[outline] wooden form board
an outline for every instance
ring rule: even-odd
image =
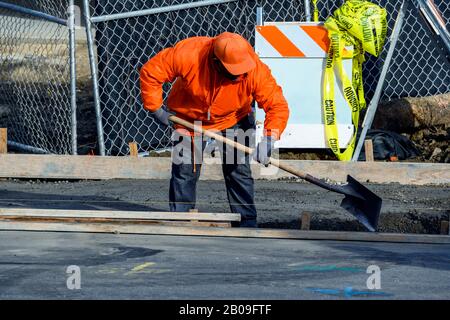
[[[352,232],[287,230],[277,229],[227,228],[200,227],[164,226],[115,224],[90,223],[61,223],[0,221],[0,230],[5,231],[35,231],[58,232],[76,232],[99,233],[113,233],[155,235],[197,236],[216,237],[258,238],[279,239],[306,240],[327,240],[350,241],[387,242],[412,243],[443,244],[450,244],[450,237],[437,235],[406,234],[384,233]]]
[[[365,140],[364,144],[365,148],[365,155],[366,161],[371,162],[375,161],[374,160],[373,148],[373,144],[372,140]]]
[[[0,178],[30,178],[53,179],[170,179],[171,158],[133,157],[68,156],[54,155],[36,155],[0,154]],[[320,178],[327,178],[339,182],[345,182],[348,174],[360,181],[367,181],[375,183],[395,183],[416,185],[433,184],[450,184],[450,164],[444,164],[387,162],[350,162],[328,161],[304,161],[288,160],[283,161],[299,170],[309,173]],[[251,165],[254,179],[277,179],[292,176],[280,170],[276,170],[272,165],[268,169],[256,163]],[[203,165],[201,179],[206,180],[223,180],[223,175],[218,160],[208,159],[208,164]]]
[[[0,222],[14,223],[18,222],[25,223],[49,223],[58,224],[62,223],[77,224],[99,224],[97,223],[120,225],[126,224],[127,225],[148,225],[188,227],[220,227],[231,228],[231,222],[215,221],[203,221],[193,220],[189,221],[185,220],[162,220],[120,219],[98,218],[85,218],[63,217],[34,217],[12,216],[6,216],[4,217],[0,216]]]
[[[134,219],[130,220],[124,219],[92,218],[73,218],[51,217],[34,217],[9,216],[5,217],[0,217],[0,222],[5,222],[12,223],[16,222],[29,223],[51,223],[58,224],[62,223],[79,224],[97,224],[102,223],[112,225],[150,225],[167,226],[190,227],[196,226],[197,227],[231,227],[231,222],[213,221],[201,221],[195,220],[191,221],[183,220],[142,220]]]
[[[132,219],[141,220],[183,220],[188,221],[192,220],[203,221],[225,221],[227,222],[240,221],[241,217],[239,214],[227,213],[213,213],[191,212],[155,212],[133,211],[80,210],[66,210],[44,209],[10,208],[0,208],[0,218],[14,217],[31,218],[45,217],[50,218],[74,218],[123,219],[128,220]]]
[[[138,155],[138,146],[136,142],[130,142],[129,145],[130,152],[130,156],[132,156],[137,157]]]
[[[6,154],[7,152],[7,128],[0,128],[0,154]]]

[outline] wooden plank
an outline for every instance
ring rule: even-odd
[[[303,212],[301,216],[301,230],[310,230],[310,224],[311,214],[308,212]]]
[[[211,221],[200,221],[196,220],[195,222],[191,221],[175,220],[148,220],[126,219],[91,218],[77,218],[55,217],[35,217],[13,216],[0,216],[0,221],[20,222],[29,223],[37,222],[54,223],[89,223],[124,224],[132,225],[136,224],[145,225],[179,226],[214,227],[218,227],[231,228],[231,222]]]
[[[7,128],[0,128],[0,154],[7,154]]]
[[[384,233],[348,232],[311,231],[272,229],[242,228],[184,227],[155,226],[147,225],[106,224],[100,223],[95,224],[75,223],[51,223],[29,222],[9,222],[0,221],[0,230],[7,231],[45,231],[68,232],[108,233],[159,235],[196,236],[219,237],[256,238],[281,239],[304,240],[327,240],[348,241],[381,242],[416,243],[439,244],[450,244],[450,237],[438,235],[408,234]]]
[[[48,155],[40,155],[8,154],[6,155],[0,155],[0,177],[21,178],[58,179],[167,179],[170,175],[170,161],[164,161],[163,158],[139,157],[112,157],[90,156]],[[15,168],[6,168],[11,165]]]
[[[9,178],[69,179],[170,179],[171,163],[170,158],[136,157],[112,157],[90,156],[47,155],[0,154],[0,177]],[[345,182],[348,174],[360,181],[369,181],[375,183],[396,183],[413,185],[436,184],[450,184],[450,164],[440,163],[374,162],[357,162],[289,160],[282,161],[299,170],[310,173],[319,178],[328,178],[337,182]],[[271,166],[267,168],[255,163],[252,166],[253,178],[258,179],[278,179],[292,176]],[[201,180],[222,180],[223,176],[219,159],[208,159],[208,163],[203,163]]]
[[[374,162],[373,145],[372,140],[368,139],[364,141],[365,151],[365,157],[367,162]]]
[[[14,216],[31,217],[46,217],[85,218],[97,218],[120,219],[157,220],[179,220],[218,221],[224,221],[228,222],[235,221],[240,221],[241,217],[239,214],[227,213],[208,213],[172,212],[155,212],[133,211],[118,211],[96,210],[71,210],[49,209],[8,208],[0,208],[0,217]]]
[[[138,147],[136,142],[130,142],[129,145],[130,152],[130,156],[135,157],[139,156],[138,155]]]

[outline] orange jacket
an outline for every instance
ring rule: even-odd
[[[277,84],[271,73],[270,69],[262,62],[249,45],[248,49],[255,60],[256,66],[253,70],[233,82],[217,72],[212,59],[214,38],[204,37],[193,37],[179,42],[173,47],[162,50],[142,67],[140,74],[142,96],[145,109],[154,112],[162,106],[163,83],[175,81],[167,101],[168,108],[176,113],[179,117],[189,121],[201,120],[203,128],[208,129],[224,130],[231,127],[251,112],[251,103],[256,100],[260,108],[264,109],[266,116],[264,126],[267,135],[273,134],[277,140],[286,127],[289,114],[288,106],[281,89]]]

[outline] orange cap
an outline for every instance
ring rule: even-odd
[[[249,43],[241,36],[237,34],[228,32],[224,32],[216,37],[214,44],[214,54],[222,63],[229,73],[233,75],[240,75],[246,73],[255,68],[256,64],[249,52]]]

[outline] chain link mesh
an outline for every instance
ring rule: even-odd
[[[224,31],[236,32],[241,34],[254,44],[254,28],[256,21],[256,7],[260,6],[264,8],[264,21],[305,21],[304,1],[273,0],[275,1],[238,1],[204,7],[109,21],[96,24],[96,42],[98,50],[99,79],[102,115],[105,138],[106,154],[127,154],[129,141],[137,141],[141,151],[160,149],[170,146],[170,130],[156,122],[142,107],[139,85],[139,68],[150,58],[163,49],[170,46],[185,38],[195,36],[214,36]],[[426,96],[450,91],[450,71],[444,68],[442,59],[434,47],[426,30],[420,21],[416,10],[412,7],[408,12],[391,67],[388,73],[382,101],[407,96]],[[190,2],[181,0],[143,1],[125,0],[120,2],[109,0],[91,1],[91,11],[94,16],[100,16],[174,5]],[[373,96],[389,44],[389,39],[380,58],[368,57],[363,70],[367,100]],[[400,4],[399,0],[378,0],[374,2],[386,8],[389,16],[389,34],[391,33]],[[318,3],[321,21],[325,20],[343,2],[332,0],[325,0]],[[448,24],[450,5],[445,0],[435,0]],[[165,84],[165,95],[170,89],[170,85]]]
[[[407,12],[404,23],[387,77],[381,100],[385,101],[408,96],[414,97],[421,96],[427,96],[450,92],[450,70],[445,67],[443,58],[433,44],[429,31],[424,25],[418,13],[416,1],[412,1]],[[392,32],[401,2],[394,0],[373,0],[371,1],[387,9],[388,16],[388,37],[380,58],[366,55],[367,59],[363,67],[364,86],[367,99],[371,99],[376,88],[383,63],[390,44],[389,36]],[[259,5],[263,6],[265,13],[264,21],[294,21],[304,20],[304,14],[302,9],[298,9],[296,14],[294,8],[303,8],[303,1],[288,1],[279,0],[275,1],[259,1]],[[335,11],[343,2],[334,0],[319,0],[318,4],[320,20],[323,21]],[[450,25],[450,3],[445,0],[434,0],[436,5],[440,11],[447,25]]]
[[[100,99],[106,154],[111,155],[128,154],[128,142],[133,141],[138,143],[140,151],[159,150],[170,146],[170,129],[161,125],[143,109],[140,95],[139,72],[142,65],[159,51],[174,44],[183,39],[194,36],[214,36],[225,31],[240,33],[254,45],[254,29],[256,21],[256,7],[264,7],[264,21],[305,21],[304,0],[241,0],[227,3],[95,23],[95,41],[99,74]],[[10,139],[55,153],[71,153],[70,100],[68,34],[66,27],[6,10],[0,8],[0,107],[6,105],[9,111]],[[433,43],[416,10],[413,5],[408,11],[388,75],[382,97],[384,101],[406,96],[425,96],[450,92],[450,70],[444,66],[443,60]],[[91,15],[95,17],[164,7],[194,2],[186,0],[157,0],[153,1],[123,0],[90,0]],[[389,44],[389,38],[380,59],[368,56],[363,71],[367,100],[373,96]],[[17,0],[9,2],[65,19],[68,1],[43,0],[32,1]],[[401,2],[393,0],[373,0],[378,4],[386,8],[388,13],[388,34],[391,33]],[[323,0],[318,2],[320,17],[323,22],[343,1]],[[450,3],[445,0],[434,0],[448,26],[450,17]],[[170,90],[170,84],[165,84],[165,96]]]
[[[406,96],[417,97],[427,96],[450,92],[450,70],[446,67],[442,56],[436,48],[433,42],[428,29],[424,25],[420,17],[416,3],[413,1],[406,14],[405,19],[386,79],[386,84],[381,98],[383,102]],[[370,56],[364,66],[364,81],[367,97],[371,98],[375,90],[384,60],[391,41],[387,39],[383,52],[380,59]],[[392,32],[400,3],[391,0],[374,1],[387,9],[388,15],[388,36]],[[446,0],[435,0],[436,4],[449,26],[450,4]]]
[[[159,124],[148,112],[143,109],[140,95],[139,76],[139,71],[141,67],[149,58],[164,48],[172,46],[179,41],[188,37],[200,35],[213,36],[224,31],[238,32],[249,38],[252,37],[252,32],[255,22],[256,1],[237,1],[229,3],[173,12],[109,21],[96,24],[96,43],[98,50],[99,84],[106,154],[128,154],[128,142],[133,141],[137,142],[141,151],[160,149],[170,146],[170,129]],[[186,3],[192,1],[141,1],[127,0],[120,2],[99,0],[91,2],[93,6],[90,11],[96,16],[140,10]],[[165,84],[165,94],[170,90],[170,85]]]
[[[50,153],[67,154],[72,153],[71,142],[70,71],[67,27],[42,19],[5,9],[0,9],[0,106],[7,111],[8,139],[23,144],[44,150]],[[68,1],[40,0],[36,1],[8,1],[11,3],[49,14],[62,19],[67,19],[67,13]]]

